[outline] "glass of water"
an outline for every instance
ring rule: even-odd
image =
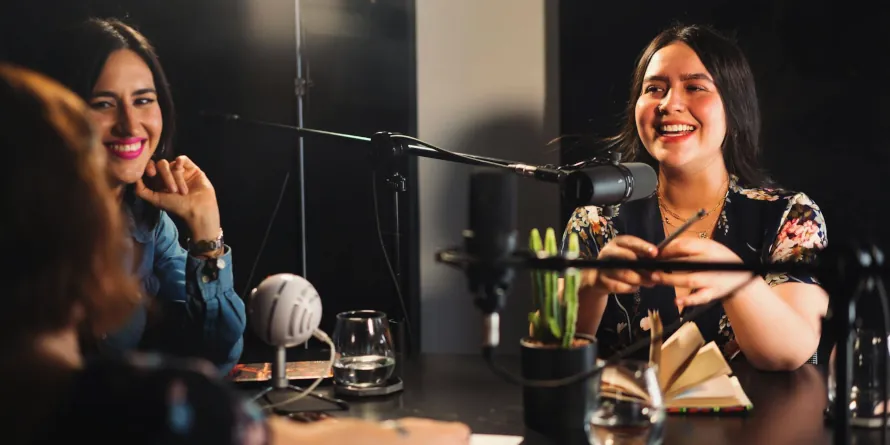
[[[395,367],[395,357],[389,324],[385,313],[380,311],[363,310],[338,313],[333,339],[339,355],[334,364],[334,379],[336,384],[357,388],[364,388],[382,386],[392,374]]]
[[[590,387],[594,410],[591,414],[590,443],[594,445],[653,445],[662,443],[666,411],[663,395],[657,380],[657,367],[644,361],[624,360],[608,366],[598,379],[593,379]]]
[[[878,428],[882,426],[882,415],[886,415],[884,408],[885,404],[882,398],[882,387],[890,385],[890,381],[881,366],[882,356],[890,365],[890,347],[887,340],[880,334],[871,330],[855,329],[852,356],[852,387],[848,388],[850,400],[849,413],[851,425],[859,427]],[[829,361],[828,392],[828,400],[827,413],[832,419],[835,415],[835,399],[837,391],[836,372],[837,359],[835,346],[831,353]]]

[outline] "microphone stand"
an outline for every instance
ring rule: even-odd
[[[632,261],[628,260],[568,259],[564,257],[537,258],[529,253],[517,253],[495,262],[483,262],[457,249],[447,249],[437,252],[436,258],[439,262],[463,268],[499,266],[558,271],[574,268],[656,270],[667,271],[736,271],[763,274],[769,272],[809,272],[821,277],[828,291],[837,296],[830,322],[837,334],[835,370],[836,391],[833,405],[834,413],[834,445],[847,445],[851,443],[851,423],[850,404],[851,400],[853,353],[856,314],[856,305],[866,291],[876,290],[881,302],[883,315],[881,351],[878,366],[884,372],[881,386],[883,413],[881,433],[883,444],[887,426],[887,383],[890,373],[887,366],[888,308],[887,297],[884,292],[882,276],[890,270],[884,263],[882,251],[874,246],[865,248],[855,247],[838,252],[825,251],[826,257],[815,264],[795,263],[760,264],[736,263],[684,262],[644,259]],[[570,384],[582,380],[602,371],[603,365],[588,372],[558,380],[534,381],[512,378],[526,386],[552,387]],[[502,294],[494,293],[487,298],[493,301],[503,298]],[[484,286],[486,290],[497,286]]]
[[[272,374],[270,384],[260,392],[253,396],[252,401],[258,402],[262,399],[273,405],[280,403],[280,401],[272,400],[271,395],[276,394],[291,398],[292,392],[301,393],[304,389],[291,384],[287,378],[286,367],[287,362],[286,355],[286,348],[282,346],[276,346],[276,356],[272,363]],[[307,396],[336,405],[341,410],[348,410],[349,406],[347,402],[336,398],[331,398],[319,393],[313,392],[307,393]],[[318,410],[310,403],[308,407],[298,405],[294,409],[294,405],[303,400],[296,400],[283,407],[276,410],[280,412],[289,413]]]
[[[290,131],[302,136],[312,136],[364,143],[370,145],[370,157],[375,170],[379,170],[388,165],[392,170],[386,181],[392,191],[394,222],[394,232],[392,244],[393,254],[393,272],[399,294],[402,288],[401,245],[399,194],[406,191],[406,179],[395,165],[395,158],[407,155],[447,161],[470,165],[496,167],[506,169],[518,174],[557,182],[566,174],[562,170],[530,166],[515,161],[448,151],[408,136],[392,132],[377,132],[371,138],[360,136],[314,129],[252,119],[244,119],[239,114],[226,113],[204,110],[199,113],[202,117],[230,122],[235,122]],[[406,319],[410,330],[410,316],[405,312]],[[408,350],[409,355],[413,355],[414,344]],[[415,144],[407,143],[414,140]]]

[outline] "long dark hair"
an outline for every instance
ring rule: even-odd
[[[54,78],[73,91],[86,101],[90,99],[95,85],[111,53],[118,50],[127,49],[136,53],[147,65],[152,73],[159,105],[162,113],[163,128],[157,149],[152,156],[152,160],[171,159],[173,154],[173,144],[175,132],[175,111],[171,89],[165,73],[153,47],[147,39],[133,27],[117,19],[90,18],[61,31],[54,44],[39,63],[39,70]],[[137,201],[132,183],[124,187],[124,201],[134,213],[135,220],[152,228],[160,219],[160,209],[144,202],[137,206],[133,206]]]
[[[693,49],[712,76],[717,89],[723,101],[726,120],[726,135],[723,145],[724,162],[729,173],[738,176],[742,183],[754,187],[771,186],[773,182],[759,164],[761,119],[753,74],[746,58],[740,48],[731,40],[709,27],[700,25],[678,25],[664,30],[653,39],[640,55],[633,76],[626,111],[626,120],[619,133],[606,141],[612,149],[621,152],[625,161],[647,162],[657,169],[657,161],[649,155],[639,138],[635,118],[635,105],[641,93],[645,73],[651,59],[656,52],[672,43],[681,42]]]
[[[149,68],[153,76],[159,104],[162,114],[163,128],[158,147],[152,158],[157,160],[171,157],[175,126],[175,113],[172,93],[164,71],[153,47],[147,39],[133,27],[115,19],[91,18],[62,31],[57,40],[39,64],[39,70],[54,78],[86,100],[90,99],[94,87],[108,58],[114,51],[128,49],[139,55]]]

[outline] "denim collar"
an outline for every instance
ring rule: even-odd
[[[125,188],[122,200],[122,207],[126,220],[128,232],[135,240],[141,244],[147,244],[152,238],[153,226],[147,219],[145,214],[147,203],[136,195],[132,185]]]

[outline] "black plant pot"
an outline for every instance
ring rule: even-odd
[[[595,400],[590,394],[589,385],[596,376],[570,385],[554,388],[544,388],[524,387],[523,392],[524,424],[527,428],[556,442],[564,444],[588,443],[590,414]],[[590,340],[587,344],[568,349],[531,343],[527,337],[520,342],[521,373],[524,378],[535,380],[564,378],[592,369],[596,364],[597,349],[594,337],[583,334],[576,334],[576,338]]]

